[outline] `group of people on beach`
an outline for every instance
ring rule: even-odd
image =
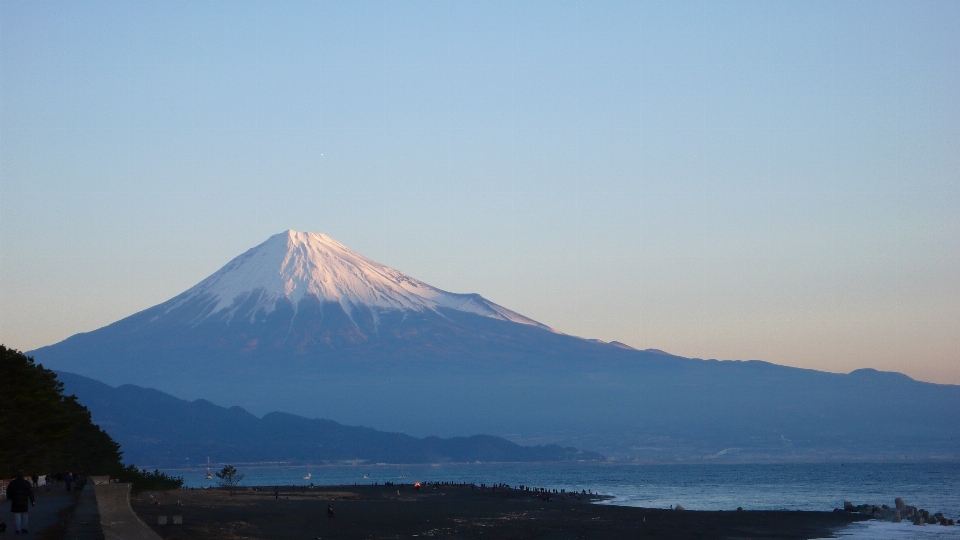
[[[475,483],[469,483],[471,489],[489,490],[491,491],[516,489],[522,492],[531,492],[542,501],[552,501],[554,496],[558,497],[562,500],[569,498],[578,500],[582,500],[583,496],[593,495],[592,491],[588,490],[583,490],[579,493],[575,491],[567,492],[566,489],[552,489],[540,487],[532,487],[524,485],[513,487],[505,483],[497,483],[489,485],[482,483],[478,485]],[[467,486],[466,482],[461,483],[447,482],[428,482],[415,482],[413,485],[414,489],[419,492],[422,487],[432,486],[433,489],[438,489],[443,486]]]

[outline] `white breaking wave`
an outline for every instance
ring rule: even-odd
[[[553,331],[549,327],[487,300],[476,294],[456,294],[439,289],[361,255],[323,234],[288,230],[276,235],[232,260],[218,271],[174,299],[167,312],[198,298],[208,303],[207,317],[235,309],[243,301],[243,310],[251,316],[262,310],[268,313],[274,310],[278,300],[287,299],[296,307],[304,297],[312,296],[322,301],[338,302],[349,315],[356,307],[365,306],[376,312],[389,310],[420,311],[447,308],[491,318],[539,327]]]
[[[960,539],[960,526],[948,526],[932,525],[916,526],[911,523],[905,522],[898,523],[870,520],[871,521],[858,522],[836,531],[837,537],[849,540],[937,540]]]

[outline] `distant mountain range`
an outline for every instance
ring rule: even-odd
[[[399,433],[389,433],[363,427],[346,426],[330,420],[310,419],[277,411],[259,418],[239,407],[223,408],[204,400],[185,401],[154,389],[125,385],[116,388],[79,375],[59,371],[58,378],[64,384],[66,395],[75,394],[90,410],[94,421],[121,445],[125,461],[143,466],[171,468],[202,464],[208,455],[219,462],[278,462],[320,464],[359,460],[374,463],[508,462],[594,460],[604,459],[600,454],[552,445],[538,446],[522,446],[498,437],[483,435],[442,439],[437,437],[417,438]]]
[[[523,443],[553,443],[597,451],[619,458],[664,459],[741,459],[960,458],[960,386],[917,382],[901,374],[862,370],[843,375],[780,366],[758,361],[722,361],[691,359],[566,335],[475,294],[451,294],[373,261],[323,235],[290,231],[273,236],[235,259],[196,286],[163,303],[107,326],[29,353],[49,368],[80,374],[112,385],[131,384],[155,388],[182,398],[239,406],[258,414],[280,411],[421,436],[490,433]]]

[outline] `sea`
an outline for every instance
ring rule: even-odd
[[[849,501],[856,505],[863,504],[894,506],[894,498],[901,497],[908,504],[956,519],[960,518],[960,462],[921,462],[761,464],[652,464],[579,462],[575,463],[532,463],[386,464],[355,463],[331,465],[291,466],[280,464],[233,464],[244,476],[240,486],[273,486],[336,485],[431,482],[501,483],[579,492],[583,490],[609,496],[602,504],[607,504],[667,509],[679,504],[688,510],[797,510],[830,511]],[[950,527],[867,521],[836,532],[838,536],[849,540],[870,539],[960,539],[960,526]],[[166,473],[183,477],[187,488],[213,487],[218,479],[206,480],[206,467],[186,469],[166,469]],[[224,464],[214,464],[211,469],[218,470]]]

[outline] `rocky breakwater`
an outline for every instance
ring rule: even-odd
[[[895,506],[891,507],[885,504],[880,506],[865,504],[857,505],[845,500],[843,510],[835,509],[835,512],[843,511],[863,514],[875,519],[898,523],[904,521],[911,522],[915,525],[930,525],[953,526],[957,525],[957,520],[946,517],[941,511],[933,514],[926,510],[912,506],[906,505],[903,499],[898,497],[895,501]]]

